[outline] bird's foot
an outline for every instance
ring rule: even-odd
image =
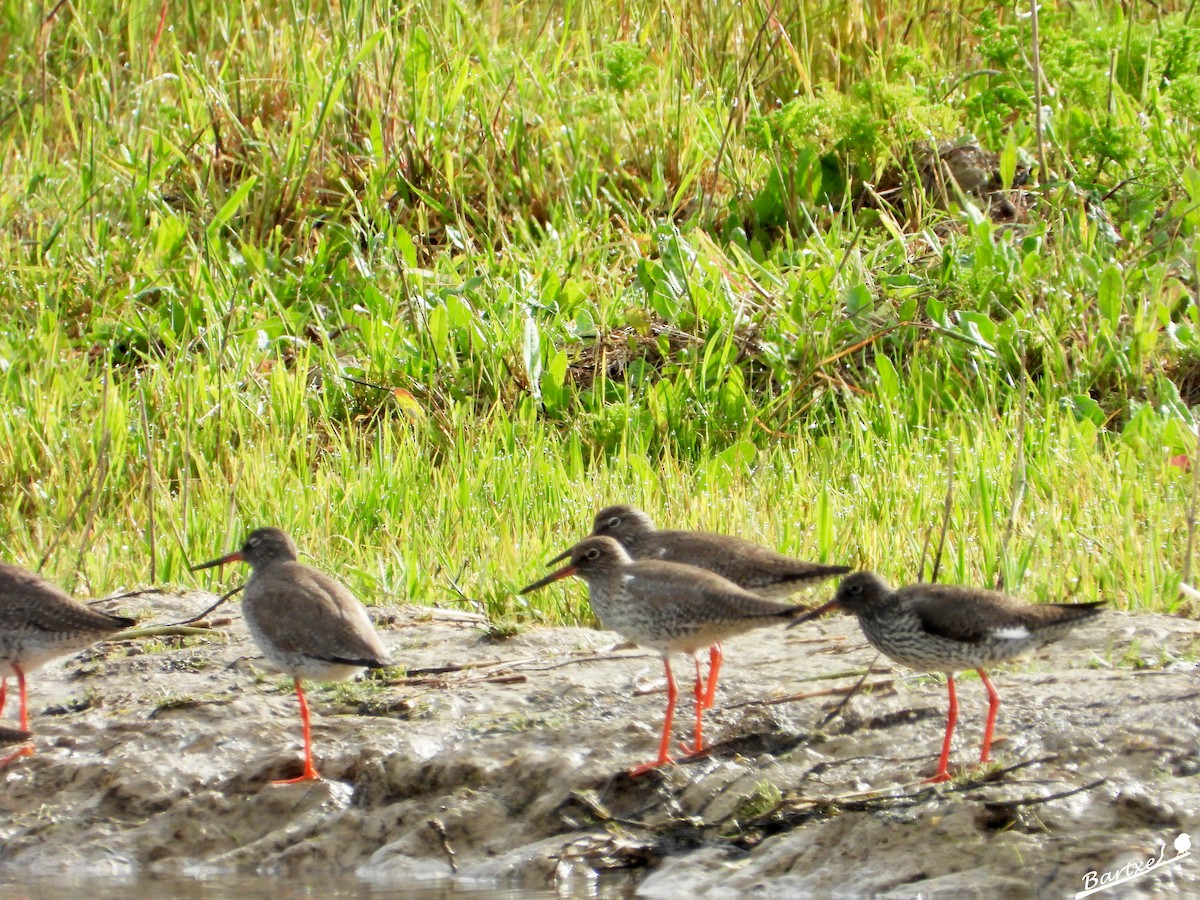
[[[663,756],[654,761],[640,765],[628,770],[628,774],[630,778],[637,778],[664,765],[673,763],[674,761],[670,756]]]
[[[15,761],[20,758],[34,755],[35,751],[33,747],[26,746],[21,748],[13,753],[1,758],[0,759],[0,769],[4,768]]]
[[[272,780],[271,785],[287,785],[319,780],[322,778],[313,766],[307,765],[303,773],[296,777],[289,779]]]

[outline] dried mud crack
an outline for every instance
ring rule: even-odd
[[[268,781],[298,773],[300,738],[290,680],[257,671],[254,650],[235,607],[218,629],[107,645],[37,673],[30,685],[37,754],[0,772],[0,888],[37,876],[213,877],[252,873],[408,886],[423,879],[553,889],[680,897],[747,891],[891,896],[1074,895],[1088,873],[1114,870],[1200,828],[1200,683],[1196,682],[1200,627],[1189,620],[1111,613],[1029,660],[995,673],[1003,694],[992,768],[973,769],[986,703],[980,684],[963,679],[953,761],[965,767],[954,783],[934,787],[920,783],[935,764],[945,709],[944,685],[886,666],[846,619],[730,640],[706,754],[635,780],[624,771],[653,754],[664,706],[658,657],[615,646],[613,634],[572,628],[538,629],[495,641],[472,619],[421,609],[376,611],[386,646],[404,668],[363,682],[313,687],[314,736],[322,783],[273,788]],[[1200,864],[1186,858],[1121,887],[1134,894],[1200,890]],[[121,601],[144,622],[182,619],[212,598],[144,595]],[[680,737],[691,708],[681,703]]]

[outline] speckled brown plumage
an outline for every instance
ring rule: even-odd
[[[808,562],[788,557],[768,548],[737,537],[701,531],[658,530],[647,513],[626,505],[615,505],[600,510],[595,517],[592,535],[613,537],[636,560],[656,560],[687,564],[711,571],[747,590],[770,599],[784,599],[803,587],[849,572],[849,567]]]
[[[761,626],[783,622],[803,613],[802,608],[760,597],[713,573],[693,566],[658,560],[634,560],[613,537],[592,535],[563,554],[571,558],[567,565],[521,590],[524,594],[572,574],[587,581],[591,606],[603,625],[642,646],[661,652],[668,683],[668,707],[657,761],[633,770],[634,775],[670,761],[668,752],[676,692],[669,656],[673,652],[695,653],[724,639]],[[720,659],[719,651],[715,652],[706,690],[697,660],[695,737],[689,753],[703,750],[702,710],[711,705]]]
[[[15,675],[18,680],[21,730],[28,731],[27,674],[53,659],[73,653],[134,624],[134,620],[97,611],[73,599],[61,589],[43,578],[16,565],[0,563],[0,713],[5,705],[7,675]],[[5,763],[19,755],[27,755],[33,751],[27,748],[0,762]]]
[[[73,599],[57,586],[35,574],[14,565],[0,563],[0,677],[15,674],[14,663],[28,673],[51,659],[82,649],[103,637],[133,625],[133,620],[95,610]]]
[[[976,668],[989,694],[989,711],[980,760],[987,763],[999,698],[983,667],[1009,660],[1061,637],[1072,628],[1098,614],[1102,602],[1071,604],[1029,604],[997,591],[940,584],[914,584],[894,590],[872,572],[859,572],[844,578],[832,600],[797,619],[795,625],[837,608],[856,616],[867,641],[893,660],[922,671],[938,671],[947,673],[950,705],[947,728],[935,781],[948,780],[948,755],[957,712],[954,672]]]

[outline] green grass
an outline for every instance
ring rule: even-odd
[[[1167,460],[1194,449],[1192,404],[1200,400],[1200,312],[1195,301],[1200,187],[1200,28],[1179,4],[1139,8],[1131,19],[1109,4],[1049,4],[1041,10],[1047,152],[1015,225],[995,224],[973,207],[942,209],[909,188],[902,208],[862,207],[863,185],[912,165],[914,142],[972,135],[999,152],[1002,172],[1037,158],[1028,20],[981,2],[935,16],[933,7],[805,2],[788,20],[767,19],[764,4],[659,3],[308,3],[74,4],[48,9],[0,0],[0,553],[88,594],[152,583],[215,587],[224,580],[186,568],[237,546],[249,527],[276,523],[369,601],[464,604],[504,621],[575,621],[588,616],[582,588],[513,595],[588,527],[595,508],[614,501],[641,504],[663,525],[735,532],[801,556],[873,567],[899,583],[917,579],[928,531],[936,543],[952,447],[956,481],[941,579],[1007,587],[1041,599],[1106,597],[1122,608],[1174,610],[1185,563],[1191,478]]]

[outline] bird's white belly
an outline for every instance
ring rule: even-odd
[[[264,647],[264,656],[270,668],[298,678],[319,681],[342,681],[351,680],[365,671],[365,667],[348,665],[315,659],[299,653],[269,652]]]
[[[365,671],[365,667],[327,661],[309,655],[300,651],[293,651],[282,648],[260,629],[255,619],[248,615],[246,621],[249,631],[262,652],[268,667],[293,677],[321,681],[339,681],[350,680]]]
[[[27,674],[55,659],[81,650],[94,641],[89,640],[79,643],[64,641],[45,644],[35,644],[18,640],[0,644],[0,677],[16,676],[15,663]]]

